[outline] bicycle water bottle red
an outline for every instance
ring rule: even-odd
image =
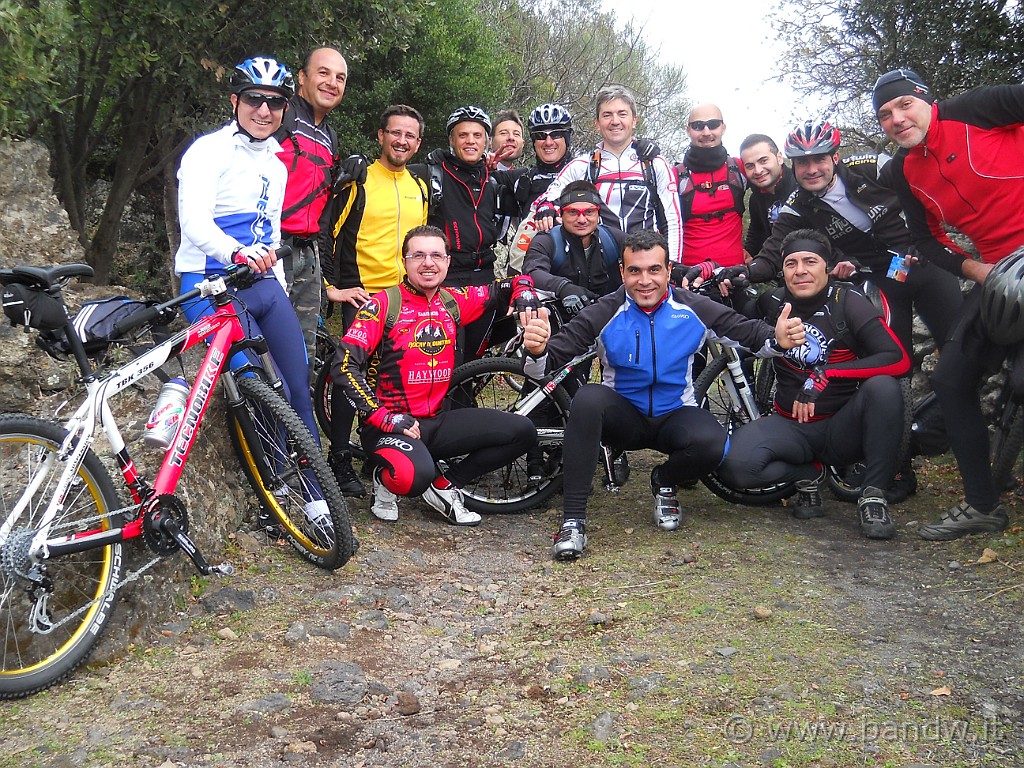
[[[187,398],[190,390],[187,382],[182,377],[176,377],[168,381],[162,386],[156,403],[145,426],[144,443],[149,446],[166,450],[170,447],[185,409]]]

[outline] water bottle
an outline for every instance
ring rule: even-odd
[[[184,413],[189,390],[188,383],[182,377],[176,377],[166,382],[162,387],[155,405],[146,423],[144,441],[146,445],[165,450],[169,448],[177,430],[180,421]]]

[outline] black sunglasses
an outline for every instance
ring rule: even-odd
[[[723,125],[724,120],[720,119],[712,119],[708,120],[696,120],[689,123],[689,128],[694,131],[702,131],[706,128],[712,130],[716,130]]]
[[[265,102],[271,111],[281,111],[285,109],[288,100],[284,96],[263,94],[254,92],[243,92],[240,97],[243,102],[248,106],[254,109],[259,109]]]
[[[532,141],[538,141],[550,138],[554,139],[563,138],[567,139],[569,132],[565,130],[539,130],[537,131],[531,131],[530,136]]]

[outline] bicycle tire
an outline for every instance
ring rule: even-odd
[[[354,554],[357,547],[344,498],[324,457],[305,425],[289,404],[264,381],[254,376],[246,376],[236,380],[243,399],[241,404],[228,407],[228,423],[231,440],[246,476],[255,491],[262,509],[276,520],[287,540],[304,559],[326,570],[334,570],[344,565]],[[311,478],[318,485],[329,509],[334,532],[333,540],[328,542],[309,529],[304,509],[308,497],[314,493]],[[252,434],[258,446],[251,444],[247,434]],[[263,464],[261,456],[266,456],[268,466]]]
[[[331,368],[329,364],[322,366],[318,369],[314,378],[311,393],[316,421],[322,433],[327,436],[331,436],[331,421],[332,413],[331,399],[333,395],[333,382],[330,374]]]
[[[751,421],[747,414],[737,413],[732,403],[723,377],[728,376],[727,359],[721,355],[708,362],[694,384],[695,398],[700,406],[711,411],[730,434],[740,425]],[[735,488],[726,482],[717,471],[713,471],[700,480],[712,493],[730,503],[751,506],[770,506],[794,494],[796,490],[796,483],[778,483],[762,487],[743,489]],[[755,358],[754,363],[760,368],[771,365],[770,361]],[[762,388],[773,389],[770,385],[762,384]],[[758,378],[758,370],[754,375],[755,383]],[[766,407],[759,402],[759,407]]]
[[[992,475],[995,488],[1000,493],[1015,484],[1014,470],[1024,448],[1024,410],[1019,403],[1009,400],[1005,405],[999,426],[995,430],[992,441]]]
[[[840,501],[854,503],[860,498],[864,465],[862,461],[846,466],[829,465],[826,469],[827,484],[832,495]],[[909,455],[914,416],[913,411],[913,396],[910,376],[899,379],[901,396],[904,404],[901,436],[897,454],[896,467],[902,467]]]
[[[544,464],[540,482],[529,482],[526,454],[462,487],[466,507],[480,514],[520,514],[540,506],[561,490],[562,482],[562,440],[568,416],[570,398],[562,386],[558,386],[544,396],[541,407],[545,407],[550,422],[541,438],[539,463]],[[484,407],[513,412],[521,402],[524,386],[528,395],[535,390],[535,381],[522,372],[521,364],[509,358],[484,358],[464,364],[455,369],[450,382],[448,400],[450,408]]]
[[[25,589],[26,580],[15,573],[17,539],[33,533],[45,509],[64,464],[55,461],[0,551],[0,699],[22,698],[59,683],[86,660],[109,623],[123,569],[122,546],[118,541],[96,549],[45,559],[46,576],[54,588],[48,599],[49,619],[57,626],[47,634],[32,632],[27,624],[32,603]],[[33,472],[49,457],[43,454],[56,454],[68,433],[58,425],[26,415],[0,416],[0,507],[7,515],[19,500]],[[119,498],[109,474],[97,456],[90,449],[78,471],[78,484],[71,489],[65,508],[54,521],[52,531],[60,536],[100,529],[115,529],[123,527],[123,516],[111,513],[119,508]]]

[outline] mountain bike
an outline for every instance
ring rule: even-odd
[[[230,564],[211,565],[189,537],[189,511],[175,492],[218,380],[223,381],[234,439],[243,457],[243,466],[264,506],[272,513],[287,539],[302,556],[325,570],[342,566],[357,549],[342,495],[316,443],[298,416],[275,390],[265,340],[247,337],[227,286],[244,286],[253,276],[247,267],[231,268],[227,275],[208,277],[192,291],[143,310],[118,323],[114,336],[135,340],[144,328],[173,316],[178,306],[193,300],[212,300],[216,311],[115,368],[95,368],[63,303],[61,289],[74,277],[92,277],[92,267],[76,263],[48,268],[20,267],[0,271],[0,284],[17,289],[43,310],[24,314],[18,324],[44,331],[62,328],[81,374],[84,400],[63,424],[21,414],[0,416],[0,699],[26,696],[58,683],[84,662],[111,619],[118,591],[167,556],[183,549],[201,574],[232,574]],[[151,484],[136,468],[108,401],[170,360],[209,338],[209,345],[162,463]],[[94,450],[99,436],[105,437],[109,457],[121,474],[132,502],[123,507],[108,471]],[[126,573],[122,542],[140,538],[155,556],[135,572]],[[233,353],[245,350],[257,353],[267,369],[234,372],[224,367]],[[330,525],[306,517],[307,504],[325,502]]]

